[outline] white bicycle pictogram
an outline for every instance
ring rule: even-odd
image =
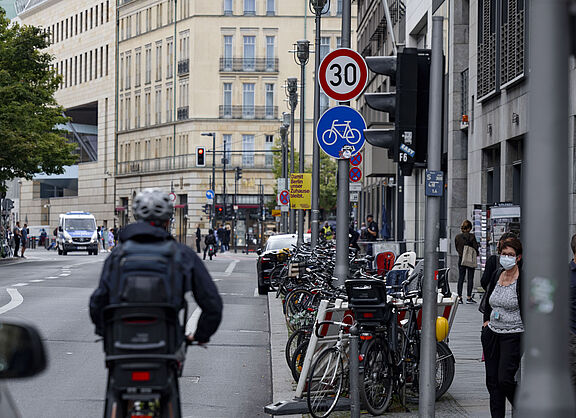
[[[328,146],[332,145],[337,141],[339,137],[344,139],[351,145],[357,144],[361,139],[361,134],[359,130],[351,127],[350,126],[351,121],[344,121],[344,123],[336,123],[339,121],[334,119],[332,125],[330,129],[325,131],[322,135],[322,141]],[[336,128],[344,128],[343,133],[342,133]]]

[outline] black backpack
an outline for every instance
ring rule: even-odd
[[[144,243],[128,240],[115,250],[115,258],[112,270],[114,277],[111,281],[112,285],[110,301],[111,304],[126,303],[168,303],[180,309],[185,307],[184,296],[185,291],[184,282],[181,266],[181,252],[174,240]]]

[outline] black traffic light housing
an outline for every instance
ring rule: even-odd
[[[429,82],[431,50],[422,50],[414,48],[405,48],[395,56],[366,57],[367,66],[375,73],[389,76],[391,83],[396,86],[396,92],[376,93],[365,93],[364,97],[368,106],[376,110],[389,113],[395,124],[394,129],[368,129],[364,131],[365,138],[371,145],[389,149],[389,157],[399,164],[402,175],[411,175],[414,163],[424,163],[427,159]]]
[[[205,167],[206,165],[205,154],[205,148],[203,147],[197,147],[196,152],[196,166],[199,167]]]
[[[242,177],[242,168],[240,167],[236,167],[236,180],[240,180]]]

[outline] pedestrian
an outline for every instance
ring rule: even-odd
[[[514,406],[517,383],[514,377],[519,368],[522,352],[521,346],[524,329],[522,307],[522,276],[519,262],[522,258],[522,244],[518,238],[509,238],[502,242],[499,260],[500,267],[492,276],[488,284],[481,339],[485,360],[486,384],[490,397],[490,409],[492,418],[505,418],[505,409],[506,399]]]
[[[196,240],[196,252],[199,253],[201,252],[201,232],[200,227],[201,226],[197,225],[196,234],[195,232]]]
[[[360,235],[354,228],[354,222],[351,222],[349,226],[349,247],[358,251],[360,250],[360,247],[359,247],[357,242]]]
[[[456,235],[454,242],[456,250],[459,256],[458,265],[459,270],[458,289],[458,303],[463,304],[462,295],[464,280],[467,274],[467,303],[470,304],[476,303],[473,297],[474,278],[475,268],[462,265],[462,259],[465,245],[473,248],[477,255],[479,246],[475,236],[471,233],[472,227],[472,223],[468,220],[464,220],[461,225],[461,233]]]
[[[14,251],[14,257],[19,257],[18,253],[20,246],[21,232],[20,223],[16,221],[16,225],[13,229],[14,245],[15,250]]]
[[[333,239],[333,235],[334,235],[332,228],[327,221],[326,221],[321,231],[320,232],[321,236],[322,236],[328,241]]]
[[[102,248],[103,252],[106,252],[106,248],[107,232],[105,227],[103,226],[101,226],[101,240]]]
[[[570,272],[571,274],[570,283],[570,348],[569,352],[571,373],[574,390],[576,391],[576,234],[573,234],[571,241],[571,247],[573,255],[573,258],[570,262]]]
[[[114,242],[114,246],[116,246],[118,243],[118,239],[119,231],[117,227],[115,226],[113,229]]]
[[[108,232],[107,236],[108,242],[109,251],[113,251],[112,250],[115,246],[115,242],[114,233],[112,229],[111,228]]]
[[[208,250],[209,245],[213,245],[216,246],[216,239],[212,229],[210,229],[208,234],[205,237],[205,246],[204,250],[203,259],[204,261],[206,258],[206,254]]]
[[[21,248],[22,246],[21,253],[21,258],[26,258],[24,255],[26,249],[28,245],[28,240],[29,232],[26,222],[21,230]]]
[[[224,239],[225,232],[222,224],[220,224],[217,230],[218,243],[220,250],[221,253],[225,252],[225,248]]]
[[[375,222],[372,214],[368,214],[366,220],[365,240],[371,242],[376,241],[379,232],[377,223]],[[373,255],[373,245],[369,243],[366,247],[366,253],[369,255]]]
[[[512,232],[504,232],[501,236],[497,244],[496,251],[497,249],[497,254],[490,255],[486,261],[484,271],[481,278],[481,285],[484,290],[486,290],[491,277],[498,268],[499,264],[499,257],[501,250],[501,246],[502,242],[509,238],[517,238],[516,234]]]
[[[225,250],[228,251],[229,251],[229,247],[231,238],[231,229],[230,225],[227,224],[224,231],[224,242]]]

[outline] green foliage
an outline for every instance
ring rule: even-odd
[[[41,28],[12,24],[6,19],[4,10],[0,9],[0,189],[6,180],[21,177],[28,179],[39,173],[56,174],[64,172],[63,166],[75,163],[76,158],[72,153],[75,148],[75,144],[69,144],[61,132],[55,129],[56,125],[66,123],[67,119],[63,115],[63,108],[59,106],[54,98],[54,94],[59,86],[60,78],[50,67],[54,57],[42,51],[49,46],[48,39]]]
[[[326,213],[335,210],[337,199],[337,187],[336,183],[337,175],[337,162],[322,151],[320,149],[320,197],[319,206],[322,211]],[[274,156],[273,172],[276,178],[280,178],[282,171],[282,156],[281,152],[276,152]],[[305,172],[312,173],[312,161],[305,161]],[[299,153],[295,151],[295,171],[299,173]],[[273,149],[276,150],[281,150],[281,146],[280,137],[277,137]],[[271,210],[276,204],[275,200],[268,203]],[[278,192],[275,184],[274,189],[276,195]],[[287,153],[290,155],[290,148]]]

